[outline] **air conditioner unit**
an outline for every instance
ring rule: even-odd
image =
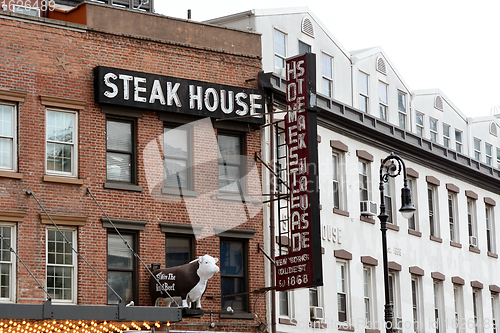
[[[402,331],[403,327],[403,322],[401,317],[396,317],[394,321],[394,324],[393,331],[395,330]]]
[[[324,311],[323,307],[310,307],[310,318],[313,320],[323,320],[324,318]]]
[[[375,216],[377,212],[377,206],[375,202],[369,201],[361,201],[360,204],[360,213],[361,215],[370,216]]]
[[[475,236],[469,236],[469,244],[474,247],[477,247],[477,237]]]

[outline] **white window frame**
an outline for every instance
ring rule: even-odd
[[[0,170],[9,171],[14,171],[14,172],[18,170],[17,159],[18,154],[17,129],[17,104],[13,103],[0,102],[1,106],[11,107],[12,126],[11,130],[12,136],[0,136],[3,139],[7,139],[11,140],[11,162],[9,167],[5,167],[0,166]]]
[[[483,310],[481,289],[475,288],[473,288],[472,295],[472,302],[473,300],[472,309],[475,329],[474,333],[483,333],[484,331]]]
[[[392,305],[393,313],[393,327],[399,331],[400,331],[404,328],[397,325],[404,325],[401,318],[402,318],[401,311],[401,298],[399,278],[399,272],[391,270],[389,272],[389,297],[392,298],[392,303],[390,299],[390,304]],[[398,319],[399,318],[401,319],[399,322]],[[391,293],[392,290],[392,295]]]
[[[47,108],[45,114],[46,118],[45,123],[45,167],[46,173],[51,175],[62,176],[77,177],[78,155],[78,112],[74,111],[61,109]],[[62,144],[71,145],[72,149],[71,172],[56,171],[47,169],[47,147],[49,142],[48,137],[48,116],[49,112],[57,112],[71,114],[73,115],[73,141],[71,144],[65,142]],[[58,141],[52,141],[50,142],[58,143]]]
[[[437,119],[430,117],[429,118],[429,122],[430,138],[431,142],[437,143],[438,133],[438,123],[439,123],[438,119]]]
[[[471,198],[467,198],[467,210],[468,224],[469,246],[472,246],[470,239],[471,235],[472,236],[476,237],[476,241],[478,245],[477,247],[479,246],[479,242],[477,238],[478,233],[477,232],[477,217],[476,204],[476,200],[475,200]]]
[[[457,194],[451,191],[448,191],[447,199],[448,217],[450,236],[450,241],[457,243],[460,243],[459,238],[459,234],[458,213]]]
[[[420,277],[415,275],[411,275],[411,286],[410,290],[411,294],[412,314],[413,330],[415,332],[424,332],[424,325],[422,319],[423,312],[422,305],[423,304],[422,300],[421,281]]]
[[[462,152],[463,144],[463,131],[456,129],[455,130],[455,137],[456,151],[458,152]],[[458,135],[459,133],[460,137],[459,139]]]
[[[275,69],[275,73],[283,77],[286,77],[285,69],[286,65],[286,60],[288,51],[287,42],[287,34],[284,32],[276,28],[274,28],[273,37],[273,49],[274,53],[273,64]],[[276,49],[276,35],[277,33],[281,34],[284,38],[284,40],[285,54],[279,54]],[[283,68],[277,66],[276,61],[276,57],[280,58],[283,62],[284,66]]]
[[[415,231],[419,231],[418,214],[418,202],[417,197],[418,199],[417,190],[417,179],[413,177],[408,176],[407,180],[407,184],[411,191],[411,196],[412,202],[414,206],[416,209],[413,214],[411,218],[408,219],[408,228]],[[410,223],[414,223],[414,229],[410,227]]]
[[[434,317],[435,333],[442,333],[446,331],[445,322],[444,299],[443,286],[443,282],[438,280],[433,280],[434,303]]]
[[[491,299],[492,317],[492,332],[494,333],[498,333],[498,326],[500,302],[499,298],[500,298],[498,293],[493,293],[492,291],[491,295]]]
[[[407,127],[406,122],[407,124],[407,101],[407,95],[406,93],[399,90],[398,91],[398,123],[400,128],[406,129]],[[402,103],[400,103],[400,99],[402,99]],[[400,108],[402,104],[403,108]]]
[[[46,259],[46,280],[45,287],[48,292],[48,287],[47,280],[48,282],[47,271],[49,266],[62,267],[71,267],[71,300],[57,299],[52,296],[52,303],[77,304],[78,286],[78,275],[77,271],[78,263],[78,258],[75,252],[71,250],[72,260],[72,265],[56,264],[49,264],[48,259],[48,235],[49,231],[54,231],[56,235],[60,233],[55,227],[47,226],[45,234],[45,243],[46,251],[45,249]],[[71,227],[59,226],[60,231],[68,231],[72,233],[72,237],[71,242],[72,247],[76,249],[78,248],[77,239],[77,227]]]
[[[500,148],[498,147],[496,147],[496,154],[497,168],[499,168],[500,170]]]
[[[378,88],[379,96],[379,115],[380,119],[387,121],[389,120],[389,108],[388,104],[389,94],[388,84],[384,82],[379,80]],[[384,95],[384,89],[385,91],[385,100],[383,99]]]
[[[359,103],[359,109],[364,112],[369,113],[370,108],[369,105],[369,95],[370,89],[369,84],[370,78],[369,74],[365,73],[366,72],[359,71],[358,77]],[[366,92],[362,91],[361,90],[361,78],[366,78]],[[364,107],[361,106],[364,104]],[[361,102],[364,101],[364,103]]]
[[[376,324],[376,302],[375,298],[376,292],[374,280],[375,280],[374,266],[363,265],[363,293],[364,311],[365,313],[364,318],[365,328],[374,328]]]
[[[485,142],[485,161],[487,165],[492,166],[492,160],[493,162],[492,153],[492,145]]]
[[[4,298],[0,298],[0,302],[15,302],[17,295],[16,290],[17,292],[17,267],[16,269],[17,259],[15,254],[9,251],[10,257],[9,261],[0,261],[1,264],[5,264],[9,265],[9,296]],[[11,235],[10,236],[10,247],[16,250],[17,246],[16,242],[17,238],[17,224],[8,222],[0,222],[0,227],[9,227]],[[6,247],[6,245],[0,237],[0,242],[2,246]]]
[[[432,185],[428,183],[427,193],[429,217],[430,235],[434,237],[440,237],[439,219],[438,202],[439,204],[438,197],[438,190],[437,186]]]
[[[450,138],[450,134],[451,126],[447,124],[443,123],[443,145],[448,148],[450,148],[451,139]]]
[[[474,157],[477,161],[481,161],[481,140],[477,138],[473,138]]]
[[[334,208],[341,210],[346,210],[346,194],[345,179],[346,175],[345,166],[345,153],[336,150],[332,150],[332,203]],[[334,157],[336,157],[337,164],[336,167],[333,165],[335,162]],[[337,192],[335,192],[335,183],[337,188]],[[338,207],[336,207],[336,199],[338,202]]]
[[[495,225],[495,221],[494,206],[487,204],[485,204],[485,213],[487,240],[487,251],[491,253],[496,253]]]
[[[456,333],[461,333],[465,332],[464,318],[464,306],[463,291],[463,287],[457,284],[453,284],[454,302],[454,316],[453,320],[454,320],[452,328],[454,328]]]
[[[349,267],[349,263],[345,261],[337,261],[336,264],[337,291],[337,321],[340,323],[351,323],[350,298]],[[339,301],[339,297],[342,293],[345,298],[345,314],[346,320],[342,322],[338,316],[340,312],[338,307]],[[339,280],[340,276],[339,275],[339,269],[343,269],[344,273],[344,277],[343,282]],[[339,291],[340,287],[343,287],[343,291]]]
[[[386,212],[389,216],[386,223],[390,223],[394,225],[397,225],[397,221],[396,202],[394,194],[395,192],[395,182],[394,178],[390,177],[389,177],[388,181],[384,184],[384,203],[386,208]]]
[[[423,137],[425,133],[424,134],[425,128],[424,124],[425,120],[425,114],[417,111],[416,112],[415,116],[416,120],[415,122],[416,126],[416,134]],[[422,117],[419,117],[420,116]]]
[[[320,286],[316,286],[318,287],[311,287],[308,289],[309,297],[309,306],[312,307],[319,307],[323,308],[323,315],[325,312],[324,308],[323,293],[323,288]],[[316,293],[316,301],[317,305],[315,305],[311,304],[311,291],[315,291]],[[317,323],[318,323],[318,321],[314,321]]]
[[[278,314],[280,318],[292,319],[295,318],[294,309],[294,292],[293,290],[290,290],[286,291],[282,291],[278,292]],[[286,296],[287,304],[286,303],[287,309],[287,314],[282,314],[281,307],[282,306],[281,301],[281,295],[285,295]]]
[[[321,60],[322,68],[322,93],[326,96],[333,98],[334,96],[334,77],[333,79],[334,71],[334,58],[323,51],[321,54],[322,56]],[[330,71],[329,76],[325,74],[325,62],[329,61],[330,67]],[[325,90],[325,85],[327,84],[328,85],[329,93],[327,94]]]
[[[366,177],[366,189],[362,187],[362,182],[359,182],[359,189],[360,201],[364,201],[362,197],[361,196],[362,191],[366,191],[367,192],[367,196],[366,200],[371,200],[371,167],[370,169],[371,164],[370,162],[363,159],[358,159],[358,177],[362,175],[364,177]],[[366,172],[367,173],[363,174],[361,168],[362,165],[366,165]]]

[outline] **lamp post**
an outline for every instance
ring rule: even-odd
[[[393,314],[390,302],[389,285],[389,275],[387,249],[387,240],[386,236],[387,226],[387,221],[389,216],[386,212],[386,207],[384,201],[384,184],[388,182],[390,178],[388,177],[394,178],[401,174],[403,170],[404,181],[404,185],[401,191],[402,205],[401,209],[399,210],[406,219],[411,218],[415,210],[415,208],[411,201],[411,191],[407,184],[407,175],[405,163],[399,156],[392,153],[382,161],[380,168],[380,187],[379,185],[381,203],[380,206],[380,215],[377,217],[380,219],[382,235],[384,277],[385,297],[385,317],[386,333],[392,333]]]

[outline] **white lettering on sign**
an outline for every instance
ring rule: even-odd
[[[342,235],[341,230],[340,228],[334,227],[330,225],[322,225],[322,239],[325,240],[330,241],[334,243],[341,244],[342,240],[341,235]]]

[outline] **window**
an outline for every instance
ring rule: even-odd
[[[420,113],[421,112],[416,112],[416,129],[417,135],[422,136],[423,136],[424,128],[424,114]]]
[[[107,181],[112,181],[136,184],[136,162],[135,127],[135,122],[132,120],[115,118],[117,119],[108,118],[106,122],[106,142]]]
[[[365,326],[370,329],[373,325],[374,315],[374,307],[375,303],[373,298],[375,293],[373,292],[372,267],[365,266],[363,269],[363,283],[364,287],[363,288],[364,300],[365,322]]]
[[[324,53],[322,53],[322,93],[326,96],[333,98],[333,58],[328,55]]]
[[[242,170],[243,166],[242,160],[244,155],[243,151],[242,138],[238,135],[226,134],[218,133],[217,136],[219,152],[218,155],[219,191],[235,192],[244,192],[243,185],[244,187],[243,181],[241,181],[243,174]]]
[[[322,288],[320,287],[312,287],[310,288],[309,289],[309,305],[311,309],[313,308],[319,308],[323,309]],[[320,318],[316,317],[313,317],[314,312],[315,311],[311,310],[310,314],[310,318],[312,322],[314,320],[316,321]],[[324,309],[322,312],[320,309],[321,315],[322,316],[324,316]]]
[[[498,333],[498,325],[497,327],[498,319],[498,310],[499,298],[498,293],[492,293],[491,298],[492,318],[492,325],[493,333]]]
[[[479,161],[480,161],[481,157],[481,140],[476,138],[474,138],[474,158]]]
[[[385,82],[379,81],[379,104],[380,118],[386,121],[388,120],[388,113],[387,115],[388,107],[388,86]]]
[[[274,32],[274,61],[275,71],[278,75],[285,76],[285,60],[287,56],[286,39],[286,35],[283,33],[275,29]]]
[[[238,294],[234,296],[224,297],[221,300],[222,309],[226,309],[230,305],[235,312],[249,312],[248,294],[243,294],[248,291],[247,270],[247,245],[245,240],[221,239],[220,246],[220,253],[221,257],[220,264],[221,286],[221,292],[222,296],[227,295],[231,295]]]
[[[192,159],[191,155],[192,151],[191,136],[191,129],[187,126],[182,126],[174,128],[168,126],[164,128],[163,144],[164,164],[164,186],[176,187],[186,189],[193,189]]]
[[[366,201],[370,199],[370,194],[369,187],[371,183],[369,163],[363,160],[359,160],[358,164],[359,166],[359,183],[360,201]]]
[[[332,169],[333,197],[333,202],[334,208],[341,210],[345,210],[345,198],[344,177],[345,171],[344,154],[333,150],[332,155]]]
[[[437,131],[437,125],[438,121],[437,120],[433,118],[429,118],[430,132],[430,139],[431,141],[436,143],[437,141],[438,132]]]
[[[417,276],[411,275],[411,294],[412,302],[413,332],[420,332],[422,327],[420,319],[421,315],[421,310],[420,306],[421,302],[420,292],[421,294],[420,287],[420,282]]]
[[[0,237],[0,301],[15,301],[16,283],[16,263],[17,261],[15,255],[10,251],[10,247],[16,249],[16,225],[12,223],[0,223],[0,234],[3,236],[3,241]]]
[[[457,210],[457,199],[456,194],[450,191],[448,191],[448,203],[449,223],[450,237],[450,241],[458,243],[458,234],[459,236],[458,229],[458,225],[457,221],[458,217]]]
[[[469,245],[475,247],[477,247],[477,232],[476,217],[476,213],[475,200],[468,198],[467,201],[467,211],[468,225]]]
[[[188,263],[194,259],[194,243],[195,245],[194,237],[189,235],[171,234],[166,234],[166,268],[178,266]]]
[[[47,262],[46,275],[47,291],[51,296],[55,300],[76,303],[76,290],[77,286],[76,271],[77,259],[76,255],[70,247],[77,248],[76,239],[76,229],[64,228],[60,228],[61,232],[55,229],[47,228],[46,234],[47,238],[46,244]],[[69,245],[66,240],[70,242]]]
[[[77,114],[73,112],[57,110],[47,110],[46,116],[47,121],[46,126],[46,169],[48,173],[65,176],[76,176],[77,162],[77,150],[76,140],[78,137],[77,130]]]
[[[393,311],[393,327],[399,330],[403,328],[402,325],[403,325],[401,317],[400,308],[400,301],[399,280],[399,276],[397,271],[393,271],[391,270],[388,277],[389,281],[389,303],[392,307]]]
[[[395,219],[395,215],[393,211],[393,207],[392,194],[394,191],[394,179],[391,177],[389,177],[388,182],[384,184],[384,201],[386,208],[386,212],[389,216],[387,220],[388,223],[396,224],[397,220]]]
[[[440,281],[434,280],[433,286],[434,294],[434,322],[436,329],[436,333],[446,331],[442,328],[444,328],[444,304],[443,283]]]
[[[455,130],[455,134],[456,150],[458,152],[462,152],[462,132],[458,130]]]
[[[411,177],[408,177],[407,182],[407,184],[411,191],[411,196],[412,202],[414,206],[416,209],[414,213],[411,218],[408,219],[408,225],[409,229],[417,231],[418,229],[417,221],[418,221],[417,213],[418,209],[417,208],[417,203],[418,205],[416,198],[418,198],[417,191],[416,183],[416,179]]]
[[[439,237],[439,226],[437,206],[437,188],[431,185],[428,185],[427,194],[428,192],[428,201],[429,217],[430,231],[430,235],[435,237]]]
[[[494,214],[493,206],[491,205],[486,204],[485,207],[486,226],[487,246],[487,251],[493,253],[497,252],[496,251],[495,236],[494,220],[495,221],[493,212]]]
[[[496,154],[497,158],[496,156],[497,162],[497,168],[500,168],[500,148],[496,148]]]
[[[485,160],[487,165],[492,166],[492,145],[485,143]]]
[[[107,282],[123,300],[126,305],[133,300],[138,305],[138,291],[137,262],[132,252],[127,247],[119,235],[113,231],[109,230],[107,236]],[[137,253],[137,234],[121,232],[122,236],[130,247]],[[118,304],[119,300],[113,292],[108,288],[107,294],[108,304]]]
[[[16,105],[10,104],[0,103],[0,169],[14,171],[17,169],[17,139],[16,120],[17,120]]]
[[[311,52],[311,46],[299,40],[298,44],[299,48],[299,54],[301,54]]]
[[[443,123],[443,145],[448,148],[450,147],[450,126],[446,124]]]
[[[347,263],[343,262],[337,262],[337,293],[338,315],[338,321],[343,323],[344,322],[348,322],[349,318],[349,306],[348,287]]]
[[[473,292],[472,296],[473,302],[473,309],[474,327],[474,331],[475,333],[479,333],[483,332],[483,323],[484,325],[482,318],[482,305],[481,290],[479,289],[473,288]]]
[[[406,102],[406,93],[404,93],[400,91],[398,91],[398,111],[399,123],[399,127],[406,129],[406,120],[407,116],[406,107],[407,109]]]
[[[455,332],[458,333],[463,332],[465,327],[463,324],[464,320],[464,312],[463,299],[462,286],[457,284],[453,284],[454,300],[454,322],[452,327],[455,328]]]
[[[369,104],[369,76],[363,72],[359,72],[359,91],[360,95],[359,106],[360,110],[364,112],[368,112],[369,108],[368,106]]]
[[[279,297],[279,315],[283,317],[293,318],[292,308],[291,308],[293,303],[292,294],[293,296],[293,291],[280,291],[279,293],[278,291]]]

